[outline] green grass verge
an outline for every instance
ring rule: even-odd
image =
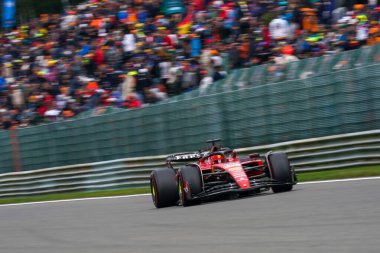
[[[19,203],[33,202],[46,201],[58,200],[75,199],[84,198],[101,197],[116,196],[137,194],[148,193],[150,192],[149,188],[136,188],[134,189],[128,189],[112,190],[92,192],[77,192],[69,193],[53,194],[36,196],[26,197],[4,198],[0,198],[0,205],[4,204]],[[326,180],[337,179],[354,178],[361,177],[380,176],[380,166],[367,166],[363,167],[348,168],[344,169],[313,172],[307,172],[297,173],[298,178],[299,182],[313,181]]]
[[[119,196],[126,195],[141,194],[150,192],[150,188],[136,188],[134,189],[127,189],[111,190],[91,192],[77,192],[67,193],[51,194],[35,196],[16,197],[10,198],[0,198],[0,205],[4,204],[23,203],[29,202],[50,201],[56,200],[77,199],[83,198],[104,197]]]
[[[326,180],[339,179],[354,178],[363,177],[380,176],[380,165],[375,165],[377,166],[371,166],[357,167],[341,169],[331,170],[312,172],[307,172],[297,173],[298,181],[300,182],[313,181]]]

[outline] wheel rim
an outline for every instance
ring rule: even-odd
[[[158,198],[156,188],[156,184],[155,179],[153,176],[151,180],[152,181],[151,185],[151,189],[152,199],[156,207],[158,204]]]
[[[178,190],[179,194],[182,194],[182,184],[180,179],[178,185]]]
[[[184,197],[185,199],[183,188],[182,178],[180,177],[179,176],[178,185],[178,189],[179,197],[181,205],[184,205]]]

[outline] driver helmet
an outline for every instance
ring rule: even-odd
[[[222,163],[223,156],[219,154],[218,155],[214,155],[211,157],[213,164],[217,164]]]

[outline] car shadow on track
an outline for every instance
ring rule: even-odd
[[[207,205],[221,203],[235,201],[252,198],[252,199],[262,197],[276,196],[280,194],[282,195],[285,194],[298,191],[301,189],[292,189],[294,190],[288,192],[274,193],[271,190],[259,193],[254,193],[246,194],[242,195],[242,194],[227,193],[223,195],[219,196],[210,197],[201,201],[202,202],[192,205],[188,206],[185,208],[190,208],[199,206],[200,205]],[[161,208],[164,209],[169,209],[181,207],[179,204],[177,205],[165,208]]]

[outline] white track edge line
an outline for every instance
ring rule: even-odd
[[[0,205],[0,209],[1,207],[18,206],[30,205],[45,204],[56,203],[67,202],[74,202],[92,200],[98,200],[113,199],[128,198],[145,196],[149,196],[152,194],[149,193],[145,194],[139,194],[131,195],[117,196],[103,197],[81,198],[76,199],[56,200],[48,201],[30,202],[24,203],[6,204]],[[376,180],[380,179],[380,175],[379,177],[364,177],[358,178],[340,179],[332,180],[314,181],[298,183],[298,185],[316,184],[329,183],[344,182],[359,181],[372,180]]]
[[[375,176],[377,177],[368,177],[352,178],[344,179],[326,180],[316,181],[304,182],[298,183],[299,185],[316,184],[326,183],[343,182],[360,181],[371,180],[375,180],[380,179],[380,176]]]

